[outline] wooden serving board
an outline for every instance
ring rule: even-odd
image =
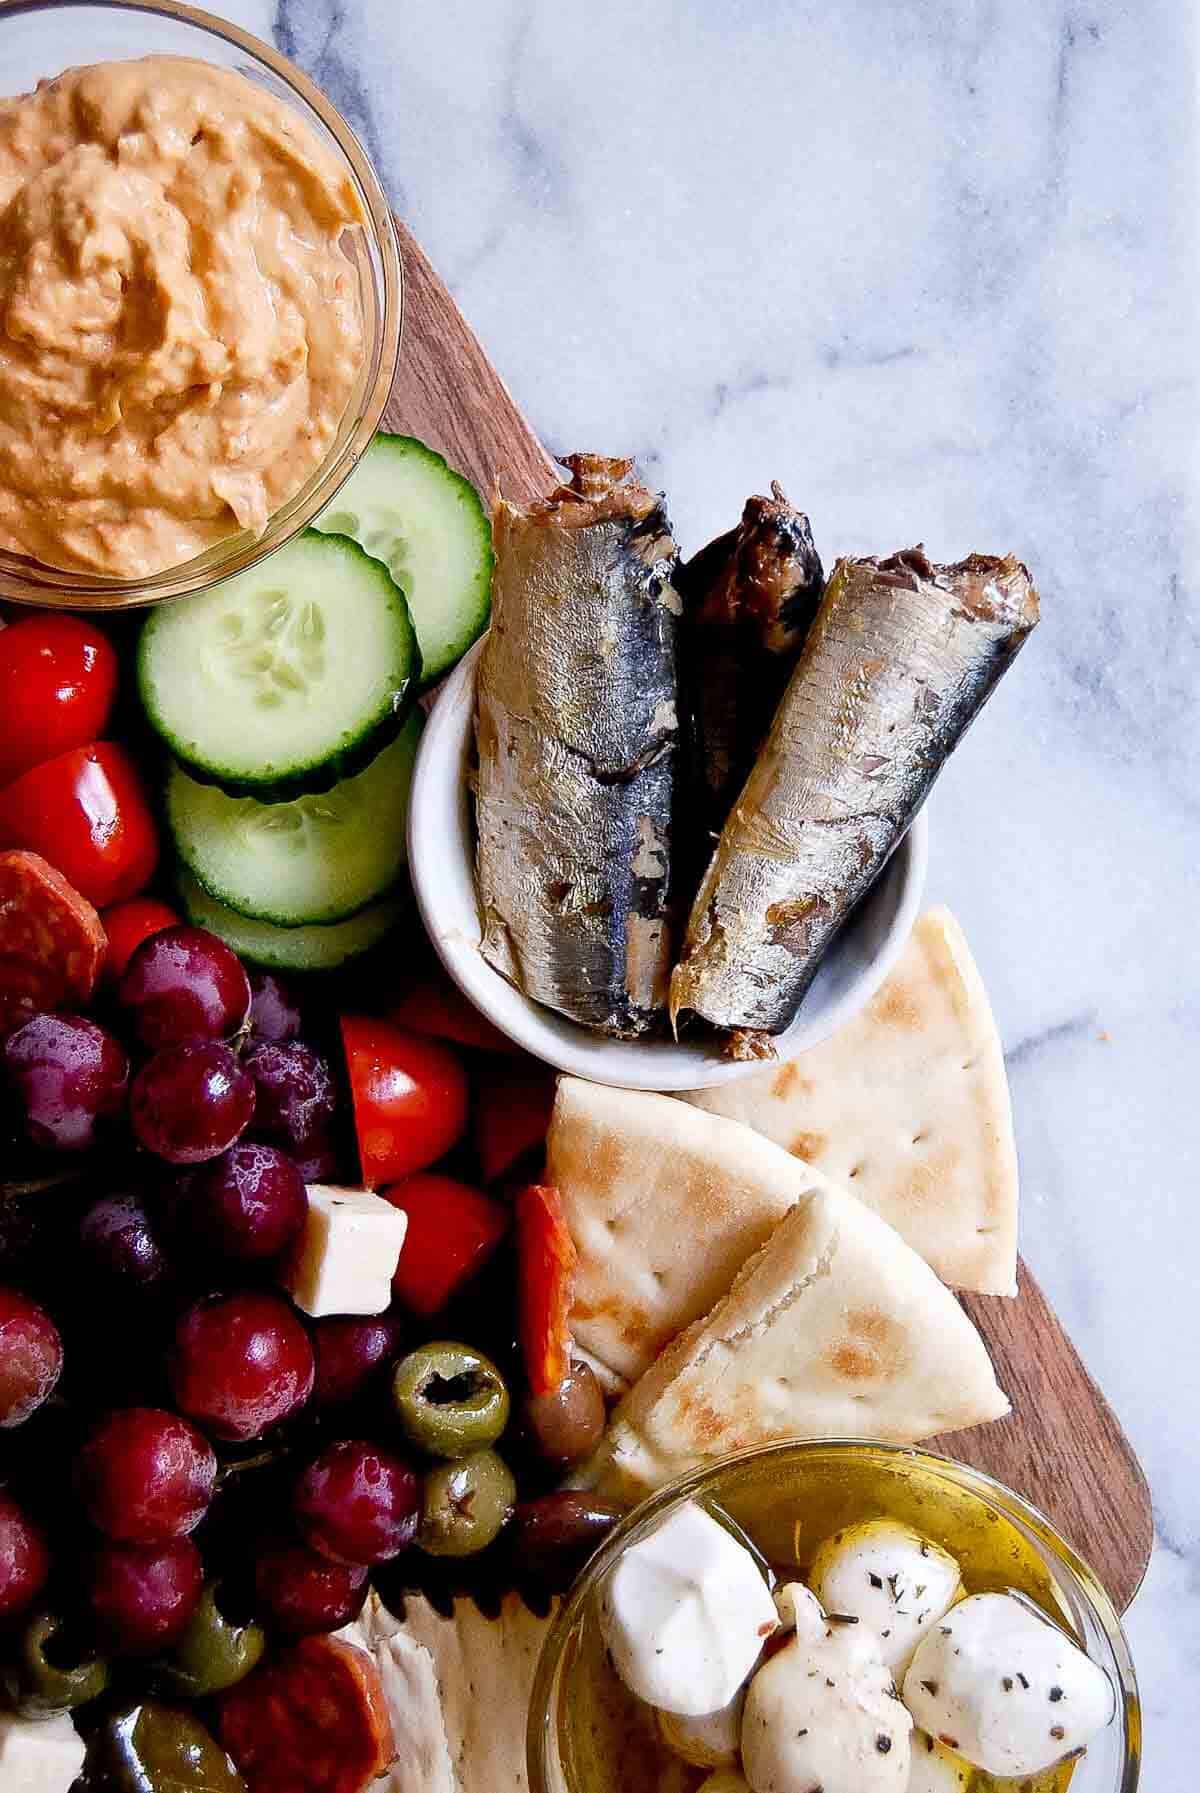
[[[1000,1382],[1012,1401],[1013,1415],[1001,1422],[933,1440],[933,1446],[998,1478],[1039,1506],[1097,1572],[1121,1610],[1132,1600],[1145,1572],[1153,1540],[1152,1508],[1145,1476],[1112,1410],[1086,1368],[1028,1269],[1022,1263],[1016,1300],[967,1296],[963,1302],[988,1343]],[[490,497],[499,486],[507,498],[523,501],[552,488],[557,472],[419,246],[401,224],[399,230],[405,277],[403,338],[399,371],[385,415],[385,427],[418,435],[442,452]],[[614,444],[570,444],[611,453]]]

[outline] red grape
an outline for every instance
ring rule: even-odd
[[[354,1620],[366,1599],[368,1571],[365,1567],[334,1562],[298,1543],[282,1543],[259,1551],[255,1564],[256,1605],[259,1616],[286,1635],[297,1636],[333,1631]]]
[[[38,1594],[46,1579],[49,1569],[49,1556],[40,1532],[11,1498],[0,1491],[0,1622],[25,1609]]]
[[[410,1542],[417,1528],[421,1501],[419,1478],[402,1458],[363,1440],[341,1440],[326,1447],[299,1479],[294,1498],[295,1517],[308,1545],[337,1562],[370,1566],[398,1555]]]
[[[322,1408],[344,1404],[360,1395],[383,1365],[399,1350],[404,1326],[399,1316],[385,1313],[373,1316],[331,1316],[317,1321],[312,1329],[316,1365],[314,1403]]]
[[[268,1259],[277,1256],[293,1243],[305,1223],[308,1207],[305,1180],[295,1163],[275,1146],[242,1141],[192,1175],[175,1211],[181,1229],[209,1250],[223,1257],[240,1260]]]
[[[141,1042],[152,1049],[176,1044],[188,1039],[225,1039],[238,1032],[246,1022],[251,1000],[250,982],[240,960],[226,943],[203,929],[180,924],[149,935],[133,952],[118,987],[118,1000],[130,1013]]]
[[[131,1193],[100,1198],[84,1215],[80,1223],[79,1242],[86,1265],[107,1285],[116,1285],[128,1292],[145,1292],[162,1287],[170,1276],[170,1267],[150,1214],[140,1197]]]
[[[124,1049],[107,1031],[83,1017],[64,1014],[38,1014],[8,1036],[3,1045],[3,1066],[23,1108],[24,1130],[35,1145],[63,1151],[84,1150],[94,1143],[99,1122],[119,1111],[124,1106],[129,1068]]]
[[[0,1428],[16,1427],[29,1418],[54,1389],[62,1369],[63,1353],[61,1337],[54,1323],[41,1307],[23,1294],[10,1288],[0,1287]]]
[[[236,1142],[253,1117],[255,1102],[254,1084],[229,1047],[219,1042],[193,1040],[159,1050],[134,1078],[131,1099],[131,1121],[136,1138],[148,1150],[171,1163],[194,1164],[216,1157]]]
[[[278,1296],[252,1291],[206,1297],[187,1310],[179,1321],[169,1367],[173,1395],[180,1409],[218,1438],[242,1442],[252,1440],[296,1411],[312,1393],[315,1361],[307,1333],[291,1308]]]
[[[213,1495],[218,1462],[210,1444],[189,1422],[175,1414],[156,1408],[135,1407],[118,1410],[99,1421],[88,1435],[77,1460],[76,1479],[81,1498],[93,1524],[114,1541],[153,1545],[190,1533],[203,1518]]]
[[[251,997],[250,1016],[250,1031],[257,1039],[275,1042],[290,1041],[299,1035],[302,1018],[298,1004],[290,988],[272,972],[256,971],[250,974]]]
[[[310,1156],[314,1144],[324,1145],[330,1132],[336,1104],[335,1084],[329,1063],[301,1041],[276,1042],[264,1040],[252,1043],[243,1061],[254,1082],[256,1094],[255,1132],[281,1145],[300,1161]]]
[[[112,1543],[104,1544],[93,1557],[90,1584],[90,1606],[100,1639],[117,1654],[144,1655],[167,1649],[178,1640],[195,1611],[203,1587],[203,1570],[200,1555],[191,1539],[182,1536],[153,1547]]]

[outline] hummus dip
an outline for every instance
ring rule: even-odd
[[[270,515],[308,480],[331,448],[365,359],[359,274],[339,243],[345,229],[363,223],[357,194],[332,153],[291,107],[234,72],[186,58],[152,57],[71,69],[29,94],[0,101],[0,547],[59,568],[134,579],[177,565],[241,528],[261,533]]]

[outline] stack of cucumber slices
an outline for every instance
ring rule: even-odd
[[[319,523],[251,570],[153,613],[143,629],[138,656],[139,691],[148,719],[175,756],[166,781],[166,815],[180,864],[180,890],[189,919],[223,937],[239,954],[260,964],[295,971],[333,968],[378,942],[401,913],[408,795],[423,718],[416,698],[455,663],[487,626],[493,560],[489,520],[473,486],[414,438],[378,435]]]

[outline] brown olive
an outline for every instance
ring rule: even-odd
[[[564,1592],[625,1510],[617,1504],[586,1492],[560,1491],[518,1503],[508,1528],[507,1543],[511,1558],[520,1575],[547,1592]]]
[[[587,1363],[575,1362],[563,1382],[549,1393],[540,1395],[526,1394],[522,1409],[524,1429],[533,1450],[549,1467],[564,1470],[587,1460],[599,1446],[604,1432],[606,1415],[603,1395],[596,1377]]]

